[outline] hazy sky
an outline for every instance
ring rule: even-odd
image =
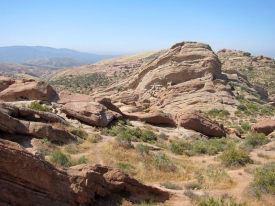
[[[188,40],[208,43],[214,51],[224,48],[244,50],[256,55],[261,54],[275,58],[275,0],[73,0],[0,0],[0,46],[24,45],[31,46],[37,45],[72,49],[80,51],[101,54],[128,54],[170,48],[174,43]]]

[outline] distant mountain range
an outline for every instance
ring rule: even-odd
[[[11,46],[9,47],[0,47],[0,62],[17,63],[25,63],[25,62],[37,59],[54,58],[62,57],[63,58],[71,58],[88,62],[90,62],[88,63],[100,61],[106,59],[117,57],[118,56],[112,55],[100,55],[81,52],[64,48],[60,49],[53,48],[49,47],[37,46]]]

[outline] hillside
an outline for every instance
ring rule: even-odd
[[[19,63],[24,63],[24,62],[36,59],[47,58],[63,57],[76,59],[84,61],[96,62],[101,60],[116,57],[113,55],[100,55],[81,52],[64,48],[60,49],[53,48],[49,47],[37,46],[12,46],[8,47],[0,47],[0,62]]]
[[[82,66],[75,68],[66,68],[61,70],[53,71],[49,71],[42,75],[40,78],[47,81],[58,90],[66,89],[70,91],[74,91],[79,90],[83,93],[88,94],[92,92],[97,90],[97,87],[93,87],[101,85],[105,87],[114,82],[129,76],[136,72],[145,64],[151,61],[159,56],[165,52],[165,50],[161,51],[157,51],[147,52],[139,54],[120,57],[115,58],[101,61],[96,63]],[[100,84],[98,85],[93,83],[92,78],[96,73],[99,73],[101,77],[106,79],[108,83]],[[80,81],[76,80],[78,79],[83,79]]]
[[[251,56],[250,53],[237,50],[221,49],[223,50],[218,51],[217,54],[222,64],[222,71],[234,70],[239,72],[247,77],[250,83],[258,85],[263,87],[267,89],[269,94],[275,94],[275,84],[274,80],[275,74],[275,60],[265,56]]]
[[[0,76],[0,160],[3,165],[0,169],[0,202],[16,205],[44,204],[63,205],[141,205],[206,206],[219,205],[251,206],[274,205],[275,145],[274,141],[275,131],[275,101],[270,101],[268,91],[249,82],[246,76],[235,70],[231,57],[223,62],[208,44],[188,41],[178,43],[166,50],[108,60],[72,69],[54,71],[58,76],[49,80],[52,84],[73,92],[64,91],[58,92],[45,82],[28,79],[19,80]],[[231,65],[230,69],[224,70],[224,65]],[[241,52],[244,57],[249,57],[248,53]],[[90,91],[91,95],[79,94]],[[267,59],[269,64],[273,60]],[[79,75],[78,70],[84,73]]]

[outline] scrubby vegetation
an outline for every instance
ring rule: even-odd
[[[86,94],[90,94],[95,88],[101,87],[105,87],[109,85],[114,81],[116,80],[116,77],[110,77],[105,75],[105,73],[91,73],[93,74],[78,75],[74,75],[64,76],[52,79],[48,83],[52,86],[58,91],[60,91],[64,89],[74,92]]]
[[[35,101],[31,102],[29,106],[28,107],[28,108],[39,111],[47,112],[51,112],[51,109],[46,106],[41,105],[38,101]]]
[[[219,157],[222,163],[227,167],[236,167],[243,166],[247,164],[252,164],[253,162],[253,161],[247,153],[241,150],[234,148],[236,147],[232,147],[222,153]]]
[[[275,162],[274,162],[267,164],[262,167],[256,169],[256,172],[255,170],[253,181],[250,186],[254,194],[255,195],[259,198],[261,197],[262,193],[269,193],[274,195],[275,191],[275,183],[274,185],[275,179]]]

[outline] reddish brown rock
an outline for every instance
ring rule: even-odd
[[[62,112],[63,112],[68,115],[76,118],[90,125],[95,126],[104,127],[108,125],[113,119],[114,118],[114,114],[112,112],[108,111],[106,107],[98,103],[94,102],[73,102],[65,104],[62,108]]]
[[[206,116],[196,111],[192,110],[187,110],[189,111],[183,111],[179,113],[178,118],[178,125],[187,129],[191,129],[210,137],[225,137],[226,133],[223,127],[216,122],[212,120]]]
[[[271,133],[275,130],[275,120],[267,119],[265,120],[263,120],[258,122],[252,126],[251,130],[254,132],[260,133],[264,133],[265,135],[269,135]]]
[[[151,113],[136,113],[126,114],[125,112],[126,118],[127,118],[131,120],[135,120],[144,121],[151,124],[163,124],[172,126],[176,126],[176,124],[173,119],[172,117],[167,114],[160,112],[155,112]]]
[[[129,194],[132,200],[151,200],[163,202],[169,198],[169,193],[153,187],[142,184],[141,183],[116,169],[99,165],[79,165],[66,170],[57,168],[37,156],[30,153],[18,144],[5,140],[0,139],[0,161],[1,165],[0,170],[0,202],[5,205],[51,205],[56,206],[83,205],[91,205],[96,204],[95,197],[102,198],[112,193],[123,194]]]
[[[7,87],[0,86],[1,88],[5,88],[0,92],[0,99],[6,101],[11,101],[30,100],[41,100],[52,101],[56,100],[57,96],[57,94],[53,88],[48,84],[44,82],[37,82],[34,80],[10,80],[9,83],[6,83]],[[1,80],[0,83],[1,85]]]
[[[78,137],[64,130],[53,127],[52,126],[45,123],[20,120],[12,117],[0,111],[0,130],[10,133],[15,134],[25,134],[33,136],[40,138],[48,138],[50,141],[64,143],[69,143],[73,141],[80,141],[82,140]]]

